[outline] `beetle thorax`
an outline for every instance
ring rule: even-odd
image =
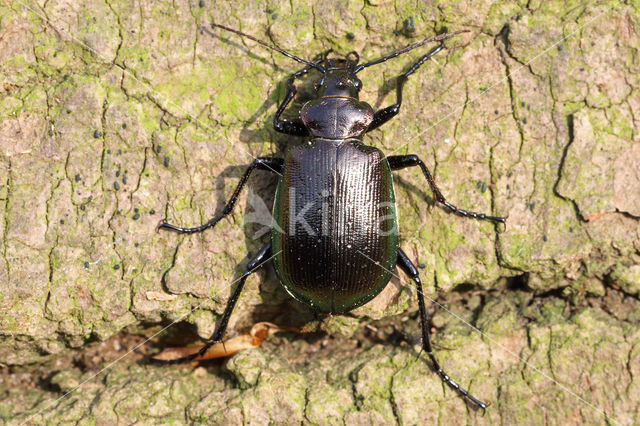
[[[301,108],[300,115],[302,120],[313,137],[318,137],[328,139],[342,139],[355,138],[360,139],[373,120],[374,112],[371,106],[367,103],[351,97],[330,96],[326,96],[308,102]]]

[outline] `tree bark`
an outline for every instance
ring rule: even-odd
[[[35,422],[145,421],[209,422],[400,423],[639,423],[640,395],[640,136],[640,7],[636,2],[472,1],[292,3],[134,2],[6,1],[0,7],[0,334],[1,378],[11,385],[0,398],[0,418]],[[436,204],[418,168],[394,174],[403,248],[421,270],[426,296],[442,305],[432,307],[436,354],[446,371],[475,396],[492,403],[486,414],[472,410],[436,376],[418,353],[417,301],[410,281],[398,271],[382,294],[349,316],[329,318],[317,326],[328,333],[310,337],[288,334],[270,339],[260,348],[239,353],[223,363],[195,369],[148,364],[142,356],[121,356],[150,337],[144,348],[163,346],[155,331],[176,339],[185,322],[204,340],[211,336],[235,281],[269,237],[270,211],[277,178],[257,171],[230,218],[201,234],[183,236],[155,229],[161,219],[185,226],[196,226],[219,214],[247,165],[257,156],[279,156],[302,140],[277,134],[270,124],[289,76],[300,64],[233,34],[208,28],[212,20],[241,30],[308,60],[331,48],[339,55],[354,50],[367,62],[441,31],[469,30],[447,41],[446,48],[408,78],[400,114],[364,140],[389,155],[417,154],[426,162],[447,200],[461,208],[508,218],[506,227],[456,216]],[[313,316],[284,292],[269,265],[250,278],[229,324],[229,338],[261,320],[313,329]],[[426,46],[361,72],[362,98],[378,110],[395,102],[395,78],[431,47]],[[298,83],[299,97],[286,114],[292,118],[312,92],[314,74]]]

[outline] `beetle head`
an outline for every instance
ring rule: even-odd
[[[344,58],[327,58],[323,58],[322,63],[325,70],[321,78],[314,85],[319,96],[351,97],[357,98],[362,86],[361,80],[357,78],[354,71],[358,62],[359,58],[356,52],[351,52]]]

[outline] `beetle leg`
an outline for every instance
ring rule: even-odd
[[[309,135],[308,129],[304,124],[301,119],[287,120],[281,120],[281,116],[285,109],[295,96],[297,91],[293,83],[296,78],[306,74],[310,71],[311,67],[308,66],[290,76],[287,82],[287,90],[284,99],[278,108],[273,122],[274,128],[278,132],[290,135],[303,137]],[[322,61],[316,61],[319,63]]]
[[[443,45],[439,45],[423,56],[415,63],[411,67],[408,71],[401,75],[397,79],[396,90],[397,98],[396,103],[390,106],[375,112],[373,120],[367,129],[368,132],[379,127],[398,114],[402,101],[402,93],[403,87],[409,76],[415,72],[421,65],[437,53],[443,48]]]
[[[204,355],[215,343],[221,342],[227,327],[229,319],[241,293],[247,277],[253,273],[271,257],[271,242],[264,246],[257,255],[248,263],[247,268],[239,280],[237,285],[227,302],[225,309],[216,331],[210,341],[201,348],[198,352],[181,358],[170,360],[156,360],[167,364],[173,364],[187,362]]]
[[[486,410],[487,404],[479,400],[473,396],[467,391],[455,382],[449,375],[444,372],[433,354],[430,341],[429,320],[424,301],[424,295],[422,291],[422,286],[418,271],[411,261],[401,249],[398,249],[397,263],[404,272],[414,281],[418,298],[419,310],[421,322],[422,342],[422,348],[428,355],[437,373],[445,383],[455,390],[473,404],[481,409]]]
[[[451,212],[467,217],[475,219],[488,220],[501,223],[506,225],[506,217],[501,217],[489,216],[482,213],[478,213],[461,209],[452,204],[447,201],[440,191],[426,166],[418,156],[414,155],[406,155],[402,156],[391,156],[387,157],[389,165],[392,170],[397,170],[414,166],[419,166],[428,182],[434,195],[436,200],[446,206]]]
[[[213,218],[203,225],[191,228],[185,228],[176,226],[168,223],[162,220],[157,228],[164,228],[183,233],[194,233],[203,231],[216,225],[219,221],[230,213],[233,209],[237,201],[239,194],[246,183],[251,173],[255,169],[270,171],[281,175],[284,160],[279,158],[263,157],[259,157],[254,160],[245,172],[228,202],[225,206],[221,215]]]

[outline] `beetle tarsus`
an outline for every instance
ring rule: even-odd
[[[430,339],[430,333],[428,328],[429,318],[426,309],[424,299],[424,295],[422,291],[422,286],[418,271],[416,267],[402,250],[398,248],[397,264],[415,283],[418,300],[421,324],[422,340],[422,350],[427,353],[434,369],[444,382],[449,386],[454,389],[468,401],[479,408],[486,410],[487,404],[471,395],[467,390],[463,388],[448,375],[444,371],[433,354]]]
[[[158,229],[166,229],[174,231],[180,233],[185,233],[189,234],[194,233],[201,232],[207,229],[216,225],[217,223],[224,215],[222,215],[211,220],[203,225],[191,228],[178,227],[178,226],[163,221],[158,225]]]

